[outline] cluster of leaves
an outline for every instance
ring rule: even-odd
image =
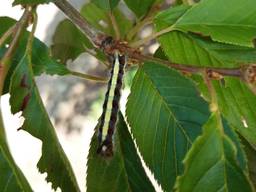
[[[209,111],[209,105],[211,97],[201,75],[185,76],[177,71],[157,63],[145,62],[137,71],[132,83],[131,90],[126,107],[125,117],[120,113],[115,138],[115,154],[113,158],[106,160],[96,154],[97,142],[96,135],[92,138],[90,151],[88,156],[87,191],[155,191],[142,165],[141,157],[151,171],[157,181],[164,191],[254,191],[256,184],[255,158],[256,152],[256,97],[244,82],[237,78],[225,77],[222,81],[212,80],[216,100],[217,110]],[[116,26],[119,30],[121,39],[128,41],[128,45],[139,39],[136,35],[131,36],[149,17],[153,19],[155,31],[170,30],[157,38],[160,46],[155,56],[177,63],[189,64],[194,66],[203,67],[235,68],[245,64],[252,64],[256,62],[256,50],[252,42],[256,36],[256,14],[254,8],[256,4],[256,0],[203,0],[192,5],[183,0],[160,12],[157,8],[164,0],[124,0],[125,4],[135,16],[133,21],[119,8],[120,0],[111,0],[105,1],[93,0],[81,9],[81,15],[87,20],[90,25],[107,34],[116,37],[116,30],[113,26],[110,14],[115,17]],[[10,102],[13,114],[21,111],[25,121],[21,128],[42,141],[42,156],[38,163],[39,171],[47,173],[47,181],[51,182],[54,189],[59,187],[64,191],[80,191],[68,160],[56,136],[55,132],[42,103],[34,78],[43,73],[62,75],[70,74],[69,70],[63,65],[57,62],[56,58],[63,62],[73,59],[86,50],[93,49],[93,45],[75,26],[72,22],[65,20],[59,24],[53,39],[50,56],[48,47],[35,38],[33,42],[32,61],[30,62],[26,48],[28,32],[23,35],[6,79],[4,93],[11,93]],[[0,164],[1,170],[0,189],[31,191],[28,183],[13,160],[9,151],[3,128],[0,126]],[[2,17],[0,21],[0,36],[16,22],[10,18]],[[16,0],[15,4],[26,4],[47,3],[50,0]],[[95,57],[104,62],[105,58],[101,51],[96,49]],[[6,50],[4,45],[0,50],[0,59]],[[141,159],[138,154],[139,150]]]

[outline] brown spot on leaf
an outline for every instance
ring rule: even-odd
[[[256,48],[256,39],[255,37],[252,41],[254,47]]]
[[[21,87],[25,88],[29,88],[30,87],[27,81],[29,80],[27,80],[27,76],[25,73],[22,77],[20,84]]]
[[[23,111],[24,111],[24,110],[27,106],[31,96],[31,93],[28,93],[23,99],[23,100],[20,110]]]
[[[0,74],[2,77],[3,73],[3,66],[1,62],[0,64]]]

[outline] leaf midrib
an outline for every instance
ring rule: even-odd
[[[160,103],[164,103],[164,105],[167,109],[169,111],[170,117],[171,115],[173,119],[178,126],[181,130],[189,142],[191,145],[192,143],[192,142],[190,138],[189,137],[186,132],[180,124],[178,119],[176,119],[176,118],[172,111],[171,112],[171,108],[167,103],[167,102],[163,96],[162,96],[160,92],[154,84],[153,80],[150,77],[145,71],[144,69],[143,72],[143,73],[148,80],[149,80],[150,84],[153,88],[154,91],[155,89],[156,95],[163,101]]]

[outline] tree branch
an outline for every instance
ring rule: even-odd
[[[238,68],[224,68],[206,67],[201,67],[193,65],[180,64],[169,62],[169,61],[158,58],[152,56],[144,55],[134,55],[135,58],[140,57],[138,60],[145,61],[150,61],[166,65],[172,68],[179,70],[183,72],[193,73],[201,73],[205,71],[207,71],[209,75],[210,76],[214,76],[210,74],[213,74],[214,72],[224,76],[242,77],[240,76],[242,75],[240,67]]]
[[[108,81],[108,79],[106,78],[99,77],[86,74],[74,71],[70,71],[71,75],[82,78],[88,80],[95,81],[101,83],[107,83]]]
[[[139,63],[147,61],[157,62],[157,63],[166,65],[175,69],[179,70],[183,72],[194,73],[201,73],[206,70],[209,76],[214,76],[214,73],[224,76],[229,76],[242,78],[241,68],[223,68],[205,67],[201,67],[192,65],[180,64],[173,63],[162,59],[156,58],[152,56],[146,55],[141,54],[135,47],[140,46],[145,43],[145,41],[151,40],[151,39],[168,32],[172,30],[172,27],[167,28],[159,32],[154,35],[149,37],[144,40],[141,40],[132,44],[132,46],[128,46],[127,43],[117,40],[113,40],[109,46],[109,44],[105,47],[102,46],[105,42],[108,36],[100,32],[92,27],[70,3],[65,0],[55,0],[54,2],[56,6],[64,12],[68,16],[71,21],[77,25],[80,29],[92,42],[97,48],[102,48],[106,54],[113,54],[114,50],[119,50],[121,54],[126,54],[129,59],[137,61]]]
[[[100,34],[102,34],[101,32],[91,26],[84,18],[69,2],[65,0],[55,0],[54,3],[72,22],[73,23],[86,35],[91,42],[92,43],[97,46],[99,45],[98,43],[99,39],[98,38]]]

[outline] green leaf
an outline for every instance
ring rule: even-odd
[[[37,87],[34,80],[34,75],[31,64],[29,62],[28,56],[25,54],[16,68],[12,76],[10,88],[11,99],[10,97],[11,110],[13,114],[22,111],[22,115],[25,119],[21,129],[29,133],[42,141],[42,155],[37,165],[41,173],[47,172],[46,180],[49,182],[52,182],[52,187],[56,190],[58,186],[64,191],[80,191],[78,187],[77,183],[70,164],[59,142],[53,126],[44,107]]]
[[[176,178],[183,170],[182,161],[194,140],[201,132],[201,126],[207,121],[209,114],[207,103],[200,97],[192,82],[175,71],[164,66],[152,63],[145,63],[138,71],[134,79],[127,105],[126,112],[128,122],[131,127],[131,131],[144,160],[153,173],[155,177],[165,191],[170,191],[173,187]]]
[[[88,3],[81,9],[81,13],[86,19],[90,24],[99,30],[109,35],[114,37],[115,35],[114,28],[109,16],[109,12],[103,10],[99,8],[94,4],[92,3]],[[112,13],[116,20],[118,29],[120,30],[121,37],[123,38],[131,28],[132,26],[132,22],[128,19],[126,17],[118,8],[114,8]]]
[[[38,76],[42,74],[42,73],[46,73],[50,75],[56,75],[54,74],[62,75],[66,75],[70,73],[70,72],[66,67],[66,66],[58,62],[50,56],[49,50],[47,46],[42,42],[36,38],[35,37],[33,41],[32,54],[32,62],[33,72],[35,76]],[[14,70],[23,56],[25,52],[27,42],[28,38],[28,33],[25,33],[22,37],[19,43],[19,45],[15,54],[12,60],[11,66],[6,78],[3,93],[7,93],[9,90],[10,79]],[[0,17],[0,23],[1,27],[0,32],[0,36],[11,26],[15,24],[16,20],[6,17]],[[2,57],[6,50],[7,49],[3,47],[1,48],[0,46],[0,58]]]
[[[230,124],[237,128],[240,134],[241,134],[252,144],[256,145],[256,121],[255,117],[256,113],[256,97],[248,88],[245,84],[236,79],[232,78],[225,78],[225,86],[220,85],[218,81],[214,85],[218,97],[219,105],[221,111]]]
[[[87,176],[87,192],[118,191],[144,191],[151,192],[155,191],[144,170],[142,166],[141,161],[138,155],[134,144],[131,136],[129,132],[126,124],[122,115],[120,113],[116,131],[114,137],[115,142],[114,143],[115,147],[114,156],[110,159],[105,159],[96,153],[98,145],[97,135],[95,133],[92,139],[91,144],[87,165],[88,165]]]
[[[224,130],[224,134],[231,139],[234,145],[235,145],[236,151],[236,160],[238,164],[239,167],[246,173],[248,173],[248,169],[246,153],[245,152],[241,141],[239,137],[235,131],[234,131],[235,129],[230,127],[227,123],[227,121],[223,118],[222,117],[222,122]]]
[[[0,17],[0,22],[1,26],[0,31],[0,35],[1,37],[4,33],[6,31],[12,26],[15,24],[15,20],[8,17]]]
[[[246,153],[248,161],[249,172],[250,178],[253,184],[255,189],[256,189],[256,166],[255,168],[256,160],[256,151],[249,143],[242,137],[241,136],[242,143],[244,147],[244,149]]]
[[[91,2],[98,6],[99,8],[109,11],[115,8],[118,4],[120,0],[92,0]]]
[[[253,189],[247,175],[243,171],[238,165],[236,159],[236,154],[237,152],[234,143],[223,133],[223,129],[220,116],[214,113],[204,127],[203,135],[196,139],[190,150],[186,156],[185,161],[184,159],[185,169],[184,174],[178,178],[175,185],[176,191],[184,191],[188,192],[192,191],[203,192],[207,191],[211,192],[222,191],[230,191],[234,192],[238,191],[249,192],[253,191]]]
[[[244,63],[255,63],[256,59],[256,48],[251,48],[239,46],[224,44],[212,41],[208,38],[200,38],[199,36],[191,34],[173,31],[166,34],[162,35],[159,39],[162,48],[169,59],[175,62],[193,65],[205,66],[226,67],[237,67]],[[155,22],[157,31],[163,30],[164,29],[176,22],[177,19],[188,10],[189,6],[179,6],[172,9],[165,11],[160,14],[155,18]],[[183,57],[183,52],[186,52],[185,57]]]
[[[256,37],[256,20],[254,19],[256,16],[255,10],[256,4],[256,0],[246,0],[242,1],[238,0],[204,0],[197,4],[196,4],[177,20],[178,21],[172,25],[174,29],[186,32],[191,32],[200,33],[205,36],[209,36],[215,41],[228,43],[238,45],[253,47],[253,41]]]
[[[165,53],[172,62],[188,64],[199,66],[216,67],[237,67],[241,66],[241,63],[256,63],[256,56],[255,58],[256,48],[250,48],[213,42],[207,38],[200,38],[196,35],[175,31],[173,31],[159,37],[159,41]],[[220,82],[215,82],[215,87],[218,98],[219,107],[225,118],[231,126],[236,128],[251,144],[256,144],[256,97],[243,82],[238,79],[232,78],[225,78],[225,86]],[[155,21],[156,27],[158,31],[162,30],[170,25],[167,21],[174,22],[180,17],[179,15],[183,14],[187,9],[183,10],[178,7],[173,9],[173,13],[169,10],[167,15],[172,19],[165,19],[160,14]],[[246,127],[244,125],[246,121]]]
[[[34,5],[48,3],[54,1],[52,0],[15,0],[13,3],[13,5],[19,5],[17,4],[26,5]]]
[[[70,59],[74,60],[76,58],[82,53],[85,52],[85,48],[92,49],[93,49],[93,46],[86,36],[70,21],[66,19],[59,23],[58,27],[57,27],[53,37],[53,43],[51,47],[53,57],[54,57],[61,60],[61,62],[66,63],[67,60]],[[98,57],[102,57],[99,51],[96,52],[96,53]]]
[[[16,164],[11,154],[8,146],[6,137],[2,118],[1,109],[0,110],[0,171],[1,169],[0,176],[0,191],[12,192],[15,191],[21,191],[32,192],[32,190],[28,182],[23,174],[19,168]]]
[[[135,14],[138,18],[142,17],[142,16],[146,15],[146,14],[150,9],[152,6],[157,0],[135,0],[137,1],[131,0],[124,0],[127,5]]]

